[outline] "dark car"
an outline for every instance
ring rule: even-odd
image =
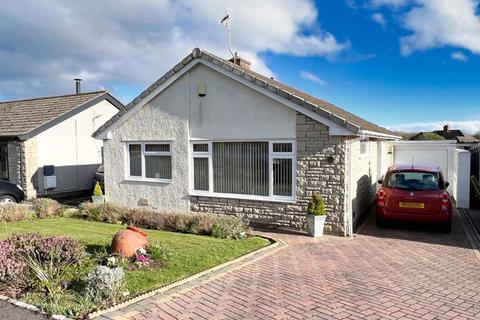
[[[101,165],[99,165],[99,166],[94,174],[93,181],[93,186],[94,188],[97,182],[98,182],[101,187],[103,193],[105,192],[104,185],[104,168],[103,164]]]
[[[453,205],[450,196],[447,191],[448,183],[444,179],[439,167],[434,166],[418,165],[396,165],[389,168],[384,179],[378,181],[383,185],[376,195],[376,219],[378,227],[384,226],[386,222],[391,221],[422,222],[428,222],[437,224],[443,232],[449,233],[451,229]]]
[[[23,189],[18,185],[2,180],[0,180],[0,205],[4,204],[13,203],[18,203],[24,200],[25,196]]]

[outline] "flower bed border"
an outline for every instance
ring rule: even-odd
[[[193,274],[164,285],[133,297],[129,299],[108,308],[89,313],[84,317],[87,319],[92,319],[117,310],[124,308],[163,292],[185,284],[213,272],[241,262],[249,258],[262,253],[265,253],[258,257],[253,258],[252,262],[285,247],[289,245],[284,241],[263,235],[248,234],[269,240],[271,242],[267,246],[260,248],[220,264],[205,269]],[[57,320],[70,320],[70,318],[62,315],[50,315],[44,312],[36,306],[31,304],[2,295],[0,295],[0,300],[8,302],[14,306],[34,312]],[[243,266],[243,264],[239,264],[236,268]]]

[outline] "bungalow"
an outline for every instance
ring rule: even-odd
[[[6,180],[21,185],[29,199],[38,195],[59,195],[91,189],[93,174],[102,161],[102,142],[91,138],[92,133],[120,110],[125,107],[106,91],[93,92],[40,98],[24,100],[0,102],[0,179]]]
[[[408,140],[429,140],[428,137],[426,139],[426,135],[432,135],[440,140],[451,140],[456,142],[457,148],[468,150],[476,144],[480,142],[480,140],[457,129],[450,129],[448,124],[443,127],[443,130],[437,130],[430,132],[421,132],[413,136]]]
[[[127,205],[144,205],[167,211],[213,212],[245,216],[252,222],[298,228],[304,228],[308,203],[314,193],[320,193],[325,200],[327,212],[326,232],[342,235],[352,234],[353,225],[374,200],[377,180],[393,160],[387,141],[400,138],[393,133],[335,106],[251,70],[249,62],[239,57],[225,60],[197,48],[187,56],[94,133],[94,137],[103,140],[106,195],[108,200]]]

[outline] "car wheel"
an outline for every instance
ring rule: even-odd
[[[383,219],[377,216],[376,217],[376,226],[380,228],[385,228],[387,226],[387,222]]]
[[[450,219],[449,221],[442,223],[440,227],[440,231],[443,233],[447,234],[451,232],[452,225],[452,221]]]
[[[16,203],[17,202],[15,198],[9,195],[2,195],[4,196],[0,196],[0,205]]]

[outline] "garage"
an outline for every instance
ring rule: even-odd
[[[446,180],[450,183],[448,190],[450,194],[454,197],[459,208],[469,208],[470,198],[470,152],[462,149],[457,149],[456,141],[442,140],[440,141],[399,141],[391,142],[394,156],[393,160],[395,164],[417,164],[435,165],[440,167]]]

